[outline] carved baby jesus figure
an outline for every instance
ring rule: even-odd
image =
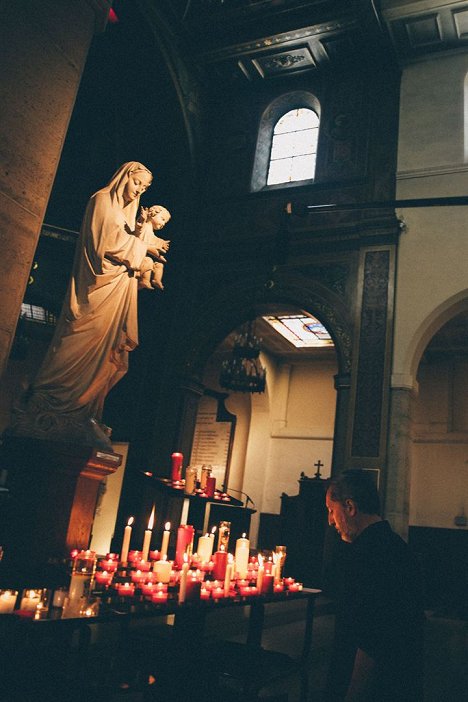
[[[148,256],[145,257],[140,267],[140,277],[138,285],[139,288],[155,289],[155,288],[164,289],[162,282],[164,269],[164,265],[167,261],[164,255],[169,249],[170,241],[157,237],[158,241],[157,246],[159,254],[158,261]],[[137,226],[142,232],[139,237],[144,239],[144,231],[146,223],[150,223],[153,230],[159,230],[163,228],[171,218],[170,212],[164,207],[160,205],[156,205],[149,208],[141,208],[141,212],[137,222]]]

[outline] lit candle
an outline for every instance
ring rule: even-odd
[[[179,452],[174,452],[171,456],[172,464],[171,477],[172,481],[180,481],[182,477],[182,470],[183,454]]]
[[[0,614],[4,614],[9,613],[13,611],[17,599],[18,593],[17,591],[9,590],[0,590]]]
[[[148,573],[151,567],[151,563],[150,562],[145,560],[142,560],[138,562],[138,569],[146,573],[147,571]]]
[[[154,504],[150,516],[148,523],[148,527],[145,531],[143,544],[142,551],[142,560],[146,561],[148,560],[149,550],[154,522],[155,510]]]
[[[283,592],[284,588],[284,586],[282,582],[275,582],[274,584],[274,588],[273,588],[275,593],[279,593]]]
[[[194,527],[190,525],[180,525],[178,528],[176,548],[176,557],[175,559],[177,567],[182,568],[185,559],[184,556],[187,556],[187,561],[191,555],[194,535]]]
[[[205,587],[201,587],[200,592],[200,600],[206,601],[210,599],[211,595],[211,591]]]
[[[134,595],[135,591],[135,585],[132,583],[126,582],[122,584],[119,584],[117,588],[118,594],[119,596],[126,597],[130,597]]]
[[[228,562],[226,566],[224,584],[224,596],[228,598],[230,592],[231,580],[233,569],[233,558],[230,553],[228,556]]]
[[[152,561],[156,561],[160,559],[161,555],[159,550],[150,550],[149,555],[150,560]]]
[[[147,583],[142,583],[141,588],[142,594],[146,597],[152,597],[153,593],[157,591],[155,585],[152,581]]]
[[[128,561],[132,564],[138,563],[141,559],[142,552],[137,550],[130,550],[128,554]]]
[[[118,564],[118,562],[114,560],[110,559],[105,559],[98,562],[98,566],[104,570],[109,572],[113,572],[117,570]]]
[[[303,588],[302,583],[296,582],[292,582],[288,587],[289,592],[297,592],[302,590]]]
[[[185,597],[186,601],[192,601],[200,599],[201,586],[202,584],[199,578],[192,570],[192,574],[188,574],[186,582],[186,592]]]
[[[132,582],[137,584],[142,583],[145,578],[145,577],[144,573],[140,570],[136,570],[135,572],[131,573],[131,578]]]
[[[211,592],[213,600],[214,599],[219,599],[224,597],[224,588],[222,587],[214,587]]]
[[[103,571],[99,571],[95,573],[95,580],[99,585],[103,585],[107,587],[109,586],[112,580],[113,576],[113,572],[109,572],[105,570]]]
[[[162,590],[156,590],[158,591],[154,592],[151,599],[154,604],[163,604],[167,603],[168,597],[168,593]]]
[[[179,604],[185,602],[186,594],[187,576],[189,568],[189,564],[188,563],[186,553],[185,555],[185,560],[182,566],[179,584],[179,595],[178,600]]]
[[[239,578],[243,579],[247,577],[248,564],[250,548],[250,541],[246,538],[246,534],[244,533],[241,538],[237,539],[236,544],[235,553],[235,557],[236,571],[238,574]]]
[[[214,569],[213,571],[215,579],[224,580],[226,571],[228,553],[224,550],[224,546],[220,546],[220,550],[216,551],[214,555]]]
[[[170,582],[171,572],[172,567],[170,561],[168,561],[166,555],[162,560],[156,561],[154,565],[154,574],[159,582],[166,583]]]
[[[161,550],[160,556],[160,560],[167,556],[167,553],[170,535],[170,530],[171,524],[170,522],[166,522],[165,527],[163,534]]]
[[[124,530],[124,534],[121,552],[121,562],[126,563],[128,558],[128,554],[130,542],[132,531],[132,525],[134,521],[134,517],[133,516],[128,519],[127,525]]]
[[[35,612],[38,605],[41,600],[42,590],[25,590],[21,599],[20,610],[25,610],[29,612]]]
[[[197,549],[197,553],[200,558],[202,562],[209,562],[211,558],[213,549],[214,539],[214,535],[209,535],[207,532],[204,536],[200,536],[198,543]]]
[[[259,565],[257,573],[257,582],[256,586],[257,586],[259,592],[261,592],[262,588],[262,584],[264,575],[264,571],[263,558],[259,554],[258,559]]]

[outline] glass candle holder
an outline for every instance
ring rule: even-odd
[[[25,589],[23,591],[19,609],[23,611],[28,611],[35,612],[37,607],[41,601],[42,589]]]
[[[0,614],[4,614],[11,613],[14,609],[18,595],[18,591],[14,590],[0,590]]]

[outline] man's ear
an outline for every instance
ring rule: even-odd
[[[349,515],[351,516],[355,516],[357,512],[357,507],[356,503],[353,499],[349,498],[348,497],[345,501],[345,508]]]

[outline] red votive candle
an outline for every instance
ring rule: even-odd
[[[171,473],[171,477],[172,481],[180,481],[182,478],[182,472],[183,454],[179,452],[174,452],[171,456],[172,466]]]
[[[160,551],[158,550],[150,550],[149,555],[150,560],[152,561],[156,561],[160,560],[161,556]]]
[[[109,586],[112,580],[113,576],[113,572],[109,572],[105,570],[103,571],[97,571],[95,574],[95,581],[100,585]]]
[[[107,560],[101,560],[98,562],[98,566],[104,570],[108,572],[113,572],[117,570],[118,566],[118,561],[109,559]]]
[[[151,599],[154,604],[166,604],[167,602],[168,597],[168,593],[163,590],[159,590],[155,592],[154,592]]]
[[[210,599],[211,595],[211,591],[205,587],[201,587],[200,592],[200,600],[206,601]]]
[[[134,595],[135,591],[135,587],[133,583],[125,582],[127,583],[120,584],[118,585],[117,590],[119,596],[126,597],[130,597]]]

